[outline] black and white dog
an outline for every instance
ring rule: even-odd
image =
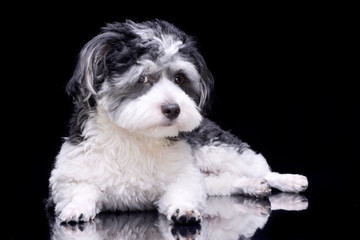
[[[209,97],[213,84],[213,78],[197,49],[195,40],[168,22],[157,20],[140,23],[135,23],[131,21],[109,24],[82,48],[74,74],[67,87],[68,94],[73,97],[75,108],[70,124],[69,136],[63,144],[50,177],[51,199],[55,205],[55,211],[61,221],[87,221],[92,219],[101,211],[110,211],[147,210],[156,208],[169,219],[181,223],[195,223],[200,221],[207,195],[220,195],[243,194],[259,197],[270,195],[271,187],[288,192],[300,192],[307,188],[308,182],[306,177],[294,174],[280,174],[271,171],[264,157],[251,150],[248,145],[202,116],[203,109],[207,107]]]

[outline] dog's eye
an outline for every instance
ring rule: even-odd
[[[179,74],[176,74],[174,80],[177,85],[181,85],[184,81],[185,79],[185,75],[181,73],[177,73]]]
[[[149,83],[150,79],[149,80],[149,76],[145,75],[144,75],[140,76],[140,77],[138,81],[138,83],[145,84]]]

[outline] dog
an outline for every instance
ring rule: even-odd
[[[127,20],[123,22],[111,23],[102,28],[101,32],[87,43],[81,51],[72,77],[68,83],[66,90],[73,100],[74,112],[69,124],[69,135],[64,141],[58,154],[49,180],[50,192],[50,199],[53,203],[55,213],[61,221],[91,221],[100,211],[143,211],[156,209],[171,221],[181,224],[193,224],[201,222],[201,213],[205,207],[207,196],[242,194],[257,197],[269,196],[272,187],[285,192],[302,192],[308,187],[307,177],[296,174],[283,174],[272,172],[265,158],[229,132],[223,130],[212,121],[204,117],[209,104],[210,95],[214,84],[214,79],[198,49],[195,39],[170,23],[162,20],[156,20],[137,23]]]

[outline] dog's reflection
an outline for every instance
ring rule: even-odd
[[[207,208],[203,215],[202,224],[183,226],[174,225],[158,212],[106,213],[98,215],[92,222],[74,223],[60,223],[57,218],[51,223],[52,227],[52,240],[78,240],[82,239],[93,240],[101,240],[105,239],[112,240],[137,240],[144,239],[148,240],[157,239],[228,239],[251,238],[258,229],[262,229],[266,223],[272,210],[278,210],[299,211],[307,209],[308,201],[304,196],[297,194],[280,193],[264,199],[260,199],[240,196],[224,197],[209,197],[207,200]]]

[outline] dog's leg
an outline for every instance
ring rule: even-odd
[[[208,195],[223,195],[242,194],[252,196],[261,197],[268,196],[271,192],[270,186],[265,179],[264,176],[270,172],[270,169],[265,159],[261,154],[257,154],[250,149],[246,149],[240,153],[239,153],[237,148],[225,144],[218,146],[204,146],[197,149],[194,154],[196,161],[196,163],[204,174],[207,191]]]
[[[95,216],[100,210],[96,205],[96,203],[99,197],[99,193],[97,189],[93,186],[89,184],[83,183],[64,183],[56,186],[53,190],[53,199],[55,203],[55,212],[58,216],[60,220],[64,222],[75,221],[88,221],[94,218]]]
[[[184,168],[179,170],[181,173],[174,177],[172,182],[167,186],[165,194],[160,198],[158,202],[159,212],[160,212],[166,215],[168,219],[181,224],[194,223],[199,223],[201,220],[200,210],[201,211],[205,208],[206,196],[205,186],[200,171],[196,167],[191,165],[192,166],[184,166]]]
[[[234,180],[232,184],[234,188],[234,194],[238,193],[250,196],[259,197],[265,197],[270,195],[271,193],[271,188],[267,182],[264,178],[250,178],[242,177],[244,178],[239,178]]]
[[[282,174],[271,171],[265,159],[261,154],[257,154],[249,149],[240,154],[228,150],[227,152],[222,149],[225,147],[211,147],[211,151],[207,150],[205,154],[197,154],[197,164],[204,173],[207,190],[208,195],[221,195],[242,194],[259,197],[268,196],[271,192],[271,188],[275,188],[281,191],[298,193],[306,190],[308,185],[308,181],[306,177],[298,174]]]
[[[234,175],[224,172],[226,173],[221,173],[217,175],[212,174],[205,176],[205,180],[207,192],[208,195],[212,196],[216,196],[223,195],[221,196],[240,194],[249,195],[247,196],[263,197],[268,196],[271,192],[271,188],[267,182],[264,178],[252,177],[253,178],[245,177],[241,177]]]
[[[191,144],[193,148],[196,164],[205,175],[205,179],[207,187],[207,191],[209,195],[226,195],[240,193],[255,196],[265,196],[270,193],[269,186],[287,192],[299,192],[303,191],[307,188],[308,182],[305,176],[294,174],[281,174],[272,172],[266,160],[262,155],[255,152],[245,143],[232,134],[221,129],[214,123],[209,120],[204,119],[198,130],[183,135]]]
[[[296,174],[282,174],[274,172],[269,172],[269,173],[265,175],[265,178],[271,187],[276,188],[282,191],[287,192],[291,192],[298,193],[306,190],[308,186],[308,181],[306,177],[302,175]]]
[[[68,142],[65,142],[62,147],[57,159],[55,167],[52,171],[49,181],[50,185],[52,200],[55,205],[55,212],[62,221],[66,222],[73,221],[88,221],[94,218],[99,211],[96,205],[102,195],[98,187],[93,184],[95,177],[92,173],[94,173],[84,160],[84,153],[82,145],[73,145]]]

